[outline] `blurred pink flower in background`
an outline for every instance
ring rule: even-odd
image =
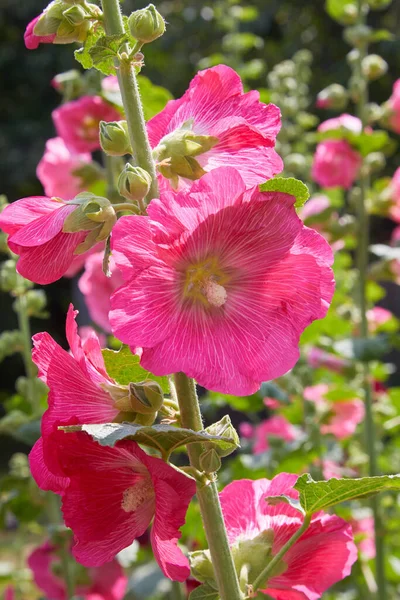
[[[45,152],[37,167],[37,176],[44,188],[45,194],[49,197],[58,196],[66,200],[72,199],[83,190],[81,179],[72,173],[91,161],[91,153],[71,154],[61,137],[49,139],[46,143]]]
[[[280,415],[275,415],[257,425],[253,426],[249,423],[240,423],[240,432],[243,437],[252,438],[254,442],[253,451],[254,454],[258,454],[266,451],[270,448],[269,438],[274,437],[279,438],[287,442],[293,441],[298,437],[299,433],[296,427],[291,424],[286,418]]]
[[[84,297],[91,319],[107,333],[111,332],[108,314],[110,310],[110,297],[114,292],[123,282],[123,278],[111,256],[109,265],[111,273],[111,277],[107,277],[103,271],[103,252],[90,255],[85,262],[85,270],[79,280],[78,286]]]
[[[80,566],[75,589],[75,595],[86,600],[120,600],[124,597],[128,582],[128,579],[116,559],[98,568],[85,569]],[[61,556],[62,550],[53,545],[50,541],[46,541],[29,555],[27,563],[33,573],[34,581],[41,591],[45,593],[47,597],[53,600],[67,600],[68,596],[65,582],[62,573],[63,566]],[[84,581],[79,582],[79,574]],[[59,574],[56,574],[58,568]]]
[[[64,141],[70,152],[80,154],[80,153],[91,152],[100,149],[99,136],[99,121],[117,121],[121,119],[121,114],[114,108],[99,96],[84,96],[79,99],[68,102],[53,111],[52,116],[57,133]]]
[[[330,207],[330,199],[326,196],[322,194],[318,194],[310,198],[306,203],[301,209],[299,213],[304,222],[311,217],[313,217],[322,213]]]
[[[355,150],[351,146],[346,140],[334,139],[321,142],[317,145],[313,160],[312,171],[312,178],[321,186],[326,188],[341,187],[347,189],[351,187],[358,175],[362,162],[361,155]]]
[[[357,550],[354,542],[350,524],[338,517],[320,511],[313,516],[309,527],[285,555],[279,572],[268,580],[264,592],[276,600],[317,600],[332,585],[350,574],[352,564],[357,560]],[[273,557],[300,527],[303,521],[302,515],[287,503],[270,504],[266,501],[267,497],[285,495],[295,499],[300,496],[293,487],[299,477],[295,474],[281,473],[270,481],[266,479],[260,479],[256,481],[244,480],[235,481],[226,486],[220,494],[221,503],[230,545],[234,545],[240,542],[242,549],[249,542],[267,530],[272,530],[273,534],[271,553]]]
[[[362,123],[360,119],[354,116],[345,113],[337,117],[332,118],[325,121],[320,124],[317,129],[320,132],[324,132],[338,129],[343,128],[353,133],[359,134],[362,130]]]
[[[368,310],[366,314],[368,322],[368,326],[370,333],[374,333],[383,325],[393,318],[393,313],[386,309],[378,306],[376,306],[369,310]]]
[[[392,219],[398,223],[400,223],[400,166],[395,172],[389,185],[389,193],[392,203],[389,209],[389,214]]]
[[[312,347],[307,354],[306,358],[308,363],[311,367],[316,368],[324,367],[332,371],[340,373],[345,369],[350,366],[349,362],[342,358],[328,352],[317,347]]]
[[[374,520],[372,516],[359,519],[355,518],[351,520],[351,524],[355,541],[362,558],[369,560],[374,558],[376,554],[375,541]]]
[[[391,109],[392,113],[389,118],[389,125],[396,133],[400,134],[400,79],[397,79],[393,85],[392,95],[390,97],[388,101],[389,108]]]

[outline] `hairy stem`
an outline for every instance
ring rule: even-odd
[[[253,584],[254,591],[261,587],[265,587],[265,583],[273,571],[274,567],[279,564],[279,562],[294,544],[303,534],[307,529],[309,527],[312,515],[305,515],[303,523],[301,526],[272,559],[265,568],[256,579]]]
[[[138,86],[135,70],[130,58],[127,55],[122,57],[117,66],[117,74],[123,102],[128,128],[133,158],[136,164],[144,169],[151,175],[152,183],[147,199],[148,201],[158,196],[158,188],[157,177],[151,149],[147,134],[144,116]],[[124,30],[119,0],[102,0],[105,27],[107,35],[124,35]]]
[[[360,190],[358,207],[359,242],[357,252],[357,265],[359,276],[359,291],[358,296],[360,316],[360,336],[363,340],[368,338],[367,303],[367,296],[366,292],[367,280],[369,236],[369,217],[366,207],[366,200],[369,184],[369,176],[363,165],[360,171],[359,184]],[[366,415],[365,419],[365,439],[366,447],[369,457],[369,476],[375,476],[379,474],[377,459],[377,435],[374,421],[372,392],[370,378],[369,364],[365,361],[362,365]],[[375,565],[376,569],[377,591],[377,600],[387,600],[387,593],[384,562],[384,551],[383,528],[378,497],[376,495],[370,500],[374,518],[376,553]],[[368,100],[368,81],[362,70],[362,62],[367,54],[368,48],[366,44],[359,49],[359,57],[356,67],[356,74],[360,83],[360,92],[357,104],[357,114],[361,121],[363,131],[366,124],[366,107]],[[366,9],[365,0],[358,0],[358,25],[366,25]]]
[[[201,483],[197,483],[197,496],[207,539],[210,551],[215,575],[220,595],[222,600],[240,600],[243,596],[240,590],[238,579],[233,561],[219,499],[217,486],[215,481],[208,481],[205,485]],[[197,431],[203,430],[203,426],[200,409],[195,387],[195,382],[182,373],[176,373],[174,379],[176,393],[179,404],[182,426]],[[198,468],[199,458],[203,450],[202,444],[189,444],[188,451],[190,462],[193,467]]]

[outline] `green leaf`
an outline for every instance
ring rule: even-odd
[[[388,30],[384,29],[380,29],[375,31],[371,34],[370,41],[370,42],[391,41],[395,40],[396,39],[395,35]]]
[[[303,206],[310,196],[307,186],[302,182],[294,178],[275,177],[260,185],[260,191],[271,191],[282,192],[296,197],[295,208],[299,208]]]
[[[220,600],[219,593],[208,584],[203,584],[192,591],[189,597],[189,600]]]
[[[122,35],[112,36],[101,36],[89,51],[90,56],[93,62],[93,66],[104,74],[109,75],[116,73],[115,68],[114,61],[117,56],[122,44],[128,40],[126,33]]]
[[[104,35],[104,30],[102,27],[98,27],[89,32],[82,48],[75,50],[74,54],[75,58],[85,69],[89,69],[93,68],[93,61],[90,52],[91,49],[96,43],[99,38]]]
[[[140,93],[142,100],[145,119],[148,120],[163,110],[168,101],[173,98],[172,94],[166,89],[160,86],[154,84],[146,77],[141,75],[137,77]]]
[[[305,515],[305,512],[301,505],[300,500],[298,500],[286,495],[280,495],[278,496],[269,496],[265,498],[266,502],[270,505],[274,506],[280,503],[284,502],[290,505],[290,506]]]
[[[372,152],[383,151],[387,148],[390,143],[390,138],[387,132],[382,130],[377,130],[369,133],[365,132],[359,133],[355,133],[344,127],[334,129],[321,132],[319,132],[316,137],[318,141],[337,139],[342,139],[346,140],[365,157]]]
[[[115,351],[108,349],[103,350],[102,352],[108,374],[120,385],[127,385],[131,382],[135,383],[149,379],[157,382],[160,386],[165,394],[170,394],[168,376],[158,377],[151,374],[140,366],[140,358],[136,355],[132,354],[128,346],[122,346],[121,350]]]
[[[170,453],[180,447],[192,443],[212,443],[214,447],[221,448],[224,453],[229,443],[233,451],[237,446],[237,438],[222,438],[215,435],[211,435],[205,431],[195,432],[189,429],[179,428],[169,425],[142,426],[124,422],[124,423],[88,424],[82,425],[59,427],[66,432],[83,431],[87,433],[96,441],[105,446],[114,446],[117,441],[124,439],[131,439],[140,444],[157,449],[164,455]]]
[[[309,474],[303,474],[297,481],[294,487],[300,494],[299,501],[306,514],[312,514],[318,511],[326,509],[339,503],[351,500],[368,497],[379,492],[389,490],[400,489],[400,475],[394,475],[375,477],[368,477],[357,479],[331,479],[327,481],[314,481]]]

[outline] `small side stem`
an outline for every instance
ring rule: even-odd
[[[299,529],[295,533],[286,543],[268,564],[265,568],[256,579],[253,584],[254,591],[256,590],[264,585],[274,568],[284,556],[286,553],[295,543],[303,534],[307,529],[309,527],[312,515],[305,515],[303,523]]]
[[[148,201],[158,196],[158,189],[157,176],[151,148],[148,138],[141,100],[135,70],[127,54],[126,58],[122,58],[117,69],[117,74],[122,97],[133,155],[136,165],[142,167],[151,175],[152,183],[149,193],[147,197]],[[105,27],[108,35],[120,35],[124,34],[124,30],[120,6],[118,0],[102,0]]]
[[[23,354],[22,352],[28,387],[28,398],[32,406],[34,412],[38,413],[40,408],[36,397],[35,386],[36,375],[34,366],[31,355],[32,347],[30,326],[25,293],[21,293],[16,300],[16,310],[18,318],[19,328],[23,337]]]
[[[186,600],[186,595],[183,588],[183,584],[179,582],[173,581],[172,584],[172,590],[170,595],[171,599],[172,600]]]
[[[241,600],[243,596],[240,589],[237,575],[229,545],[228,539],[219,498],[217,486],[215,481],[209,481],[205,484],[197,483],[197,496],[214,569],[216,579],[220,595],[222,600]],[[182,373],[178,373],[173,376],[180,410],[182,426],[197,431],[203,430],[203,426],[200,409],[195,387],[195,382]],[[188,451],[190,462],[193,467],[198,468],[198,459],[203,449],[201,444],[189,444]]]
[[[359,292],[358,296],[360,316],[360,336],[363,340],[369,337],[367,315],[367,296],[366,292],[368,261],[369,235],[369,217],[366,207],[366,201],[369,185],[369,176],[363,165],[360,170],[359,184],[360,190],[358,209],[359,233],[359,242],[357,252],[357,266],[359,274]],[[365,399],[365,443],[369,458],[369,476],[375,476],[379,474],[377,459],[377,435],[374,421],[372,392],[370,378],[369,363],[362,363],[363,384]],[[383,528],[379,501],[376,495],[370,500],[374,518],[376,553],[375,565],[376,569],[377,591],[376,596],[378,600],[387,600],[387,590],[385,572]],[[368,49],[366,45],[359,49],[359,58],[356,65],[357,73],[360,83],[360,95],[357,104],[357,114],[361,122],[363,131],[366,125],[366,107],[368,100],[368,82],[362,70],[362,62],[367,54]],[[365,0],[358,0],[358,25],[366,25],[366,19]]]

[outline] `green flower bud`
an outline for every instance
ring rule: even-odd
[[[298,173],[304,173],[305,169],[306,169],[307,163],[305,156],[301,154],[297,153],[294,153],[287,155],[284,161],[285,169],[297,174]]]
[[[19,330],[13,330],[11,331],[5,331],[0,334],[0,362],[5,358],[17,352],[22,352],[24,348],[24,338],[22,334]]]
[[[348,63],[350,66],[354,66],[358,61],[360,57],[360,53],[359,50],[354,48],[347,54],[346,59]]]
[[[377,172],[381,170],[385,167],[386,163],[385,155],[381,152],[372,152],[365,157],[365,165],[369,168],[369,172]]]
[[[126,386],[108,383],[104,383],[101,387],[110,395],[114,402],[114,406],[120,411],[120,415],[123,416],[122,420],[132,420],[134,423],[144,425],[151,425],[154,421],[163,403],[164,399],[163,391],[157,382],[150,380],[146,380],[142,382],[132,383]]]
[[[71,69],[71,70],[58,74],[53,78],[52,82],[54,86],[60,93],[65,94],[70,98],[74,98],[80,96],[82,92],[83,88],[83,82],[81,77],[81,73],[75,69]]]
[[[47,304],[47,300],[45,292],[43,289],[34,289],[27,292],[25,296],[26,300],[26,307],[28,315],[32,317],[41,317],[45,316],[44,312],[43,312]]]
[[[88,250],[97,243],[106,239],[110,235],[111,231],[117,220],[117,216],[111,203],[108,199],[101,197],[89,192],[83,192],[77,195],[75,199],[66,203],[78,206],[75,211],[69,214],[64,222],[63,231],[67,233],[73,233],[86,230],[88,234],[84,241],[76,247],[75,254],[80,254]]]
[[[378,121],[382,118],[383,114],[383,110],[381,106],[375,103],[367,103],[365,107],[365,113],[368,123],[373,123]]]
[[[346,28],[344,32],[344,38],[346,42],[353,46],[358,48],[363,47],[370,41],[372,30],[371,28],[365,25],[358,25]]]
[[[91,21],[96,14],[101,15],[100,8],[93,4],[87,4],[75,2],[73,3],[62,0],[54,0],[45,10],[40,17],[34,28],[34,34],[39,36],[56,35],[54,43],[63,44],[70,43],[78,41],[81,42],[85,41],[88,32],[92,26]]]
[[[311,51],[307,49],[302,49],[295,53],[293,57],[293,61],[297,64],[302,65],[310,65],[313,61],[313,56]]]
[[[347,104],[348,100],[348,93],[346,89],[340,84],[334,83],[319,92],[317,98],[317,108],[325,108],[337,110],[341,110],[345,108]]]
[[[128,22],[132,36],[144,44],[152,42],[164,34],[165,30],[165,21],[152,3],[148,7],[134,12],[130,15]]]
[[[392,0],[368,0],[368,4],[371,9],[374,10],[382,10],[387,8],[391,4]]]
[[[128,163],[127,163],[120,175],[118,181],[118,189],[120,194],[128,200],[137,201],[143,200],[148,194],[152,182],[150,174],[140,167],[135,167]]]
[[[371,54],[362,59],[362,71],[365,76],[371,81],[378,79],[386,73],[388,69],[388,65],[386,61],[380,56],[376,54]]]
[[[15,291],[18,286],[18,276],[16,270],[16,264],[14,260],[10,259],[3,262],[0,266],[0,289],[5,292],[10,292]]]
[[[123,156],[131,152],[127,122],[122,120],[121,121],[109,122],[100,121],[100,144],[103,150],[107,155],[114,156]]]

